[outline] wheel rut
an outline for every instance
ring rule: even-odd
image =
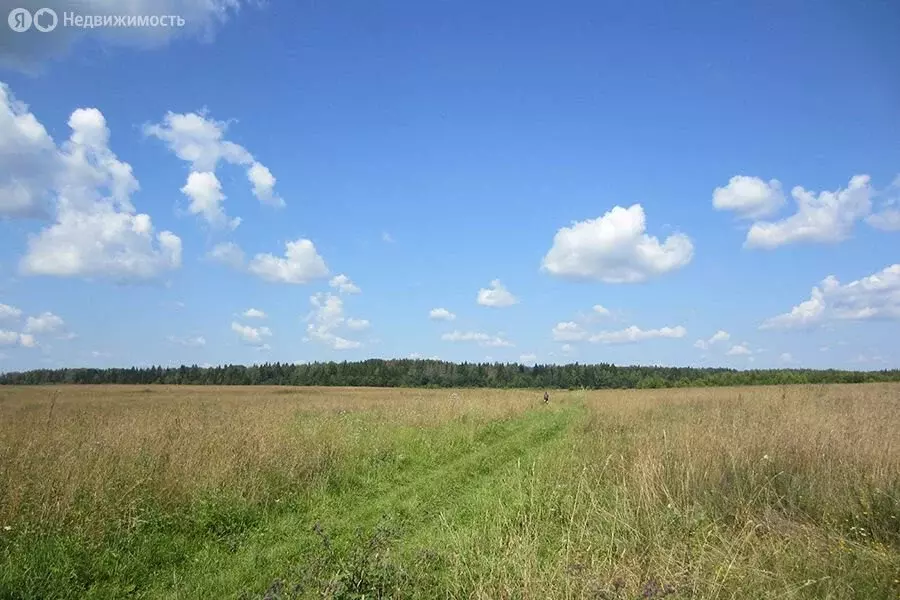
[[[456,438],[443,463],[413,464],[410,468],[384,473],[369,485],[362,482],[352,490],[336,494],[323,493],[321,497],[312,499],[306,510],[284,513],[263,524],[231,551],[211,546],[180,573],[174,574],[149,596],[167,596],[192,581],[192,570],[208,571],[213,564],[221,576],[220,585],[222,592],[229,595],[264,573],[279,574],[322,554],[324,537],[329,546],[346,547],[358,541],[360,532],[372,531],[384,518],[393,521],[404,539],[421,539],[423,534],[433,530],[448,518],[452,520],[462,511],[470,510],[466,496],[486,488],[518,461],[527,461],[539,454],[541,449],[561,438],[579,413],[576,407],[542,408],[528,411],[514,418],[489,423],[468,440]]]

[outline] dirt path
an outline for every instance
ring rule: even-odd
[[[318,577],[329,577],[328,570],[352,569],[342,557],[358,555],[356,546],[380,543],[372,537],[382,523],[391,523],[391,534],[408,546],[435,538],[439,528],[477,516],[479,495],[486,493],[501,494],[502,490],[492,483],[518,465],[531,464],[549,446],[563,438],[568,427],[580,413],[576,407],[553,406],[533,409],[513,419],[494,421],[475,431],[472,438],[435,436],[451,445],[445,453],[438,448],[403,448],[411,460],[389,469],[376,469],[372,478],[313,499],[306,510],[282,515],[252,531],[232,553],[213,544],[181,572],[177,572],[150,593],[148,597],[195,597],[212,594],[217,597],[237,597],[236,589],[248,592],[244,597],[262,598],[272,580],[310,578],[310,564],[317,563],[322,571]]]

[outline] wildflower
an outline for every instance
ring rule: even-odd
[[[6,526],[3,526],[3,530],[6,531],[11,531],[12,529],[12,527],[8,525],[4,525]]]

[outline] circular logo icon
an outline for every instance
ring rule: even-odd
[[[25,32],[32,26],[32,15],[26,8],[17,8],[10,11],[8,18],[9,27],[16,32]]]
[[[34,12],[33,20],[35,29],[44,33],[52,31],[57,27],[58,21],[58,17],[55,11],[49,8],[42,8]]]

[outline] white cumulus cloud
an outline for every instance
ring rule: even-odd
[[[823,319],[826,307],[823,291],[819,288],[815,286],[812,290],[810,299],[799,304],[792,308],[790,312],[779,315],[766,320],[760,327],[761,329],[794,328],[804,327],[820,323]]]
[[[330,287],[338,289],[340,293],[357,294],[361,293],[361,289],[345,274],[339,274],[332,278],[329,283]]]
[[[872,192],[869,175],[857,175],[852,177],[847,188],[822,192],[817,195],[799,186],[793,187],[791,194],[797,205],[797,212],[787,218],[773,222],[758,221],[753,224],[746,237],[745,246],[749,248],[773,249],[783,245],[794,243],[833,243],[843,241],[851,235],[855,222],[870,213]]]
[[[285,201],[273,191],[276,179],[268,168],[258,162],[253,162],[248,171],[248,177],[252,185],[252,190],[255,197],[261,202],[268,205],[280,208],[285,206]]]
[[[0,330],[0,346],[19,346],[27,348],[33,348],[37,346],[36,340],[32,334],[14,332],[12,331]]]
[[[24,330],[26,333],[37,334],[59,333],[65,329],[65,324],[62,318],[50,312],[45,312],[36,317],[29,317],[27,318]]]
[[[22,314],[21,309],[8,305],[0,303],[0,321],[16,320],[20,318]]]
[[[97,204],[91,212],[61,211],[57,223],[29,239],[27,255],[21,260],[21,269],[27,275],[40,275],[64,277],[106,278],[119,281],[155,279],[164,273],[178,268],[181,263],[182,247],[180,238],[166,230],[154,236],[150,218],[146,215],[133,215],[117,211],[111,207]]]
[[[279,283],[296,284],[304,284],[316,279],[327,277],[329,273],[327,266],[311,241],[306,239],[299,239],[287,243],[284,257],[277,257],[271,254],[257,254],[248,265],[249,272],[267,281]]]
[[[520,363],[526,365],[534,365],[538,357],[533,353],[528,353],[520,355],[519,360]]]
[[[602,316],[610,316],[611,313],[609,309],[599,304],[595,304],[592,309],[595,314]]]
[[[268,327],[260,327],[256,328],[238,323],[232,321],[231,326],[232,331],[237,334],[240,339],[245,343],[252,346],[260,347],[265,345],[265,340],[273,335],[271,331]]]
[[[53,181],[62,167],[60,157],[55,144],[44,127],[29,110],[25,104],[16,100],[8,86],[0,81],[0,218],[16,218],[47,217],[51,212],[49,201]]]
[[[0,330],[0,345],[13,345],[18,343],[19,339],[19,333],[5,330]]]
[[[866,222],[874,228],[886,231],[900,231],[900,176],[898,176],[887,189],[877,193],[878,206],[875,212],[866,218]]]
[[[512,347],[515,345],[499,335],[492,335],[481,332],[468,331],[470,332],[452,331],[454,332],[442,334],[441,339],[445,341],[458,342],[476,342],[479,346],[486,347]]]
[[[254,195],[261,203],[276,207],[284,207],[284,201],[274,190],[276,179],[267,167],[255,159],[247,149],[224,138],[229,124],[209,117],[205,110],[198,113],[167,113],[161,123],[144,125],[144,134],[162,140],[177,157],[191,164],[191,171],[182,192],[191,199],[190,212],[201,215],[211,224],[220,226],[226,224],[233,229],[240,223],[240,219],[226,218],[222,204],[226,200],[215,172],[220,162],[241,166],[247,168],[247,175]]]
[[[730,334],[723,330],[719,330],[706,340],[699,339],[695,342],[694,346],[703,350],[705,350],[717,343],[727,341],[730,339]]]
[[[732,356],[736,356],[749,355],[753,352],[748,348],[746,344],[738,344],[732,346],[726,353],[726,355]]]
[[[678,233],[671,235],[662,242],[646,233],[645,212],[639,203],[627,208],[616,206],[601,217],[574,223],[570,226],[559,229],[554,238],[552,246],[543,259],[542,270],[553,275],[576,279],[596,280],[611,283],[635,283],[684,267],[693,258],[693,245],[689,237]]]
[[[590,336],[589,341],[594,343],[613,344],[635,343],[646,340],[658,338],[681,338],[685,336],[687,331],[683,326],[669,327],[664,327],[656,329],[643,330],[636,326],[631,326],[623,330],[601,332]]]
[[[877,229],[885,231],[900,231],[900,209],[892,208],[886,208],[880,212],[871,215],[865,220],[869,225]]]
[[[518,303],[518,299],[508,290],[504,286],[499,279],[493,279],[488,288],[482,288],[478,291],[477,298],[477,304],[484,306],[502,308],[511,306]]]
[[[243,251],[235,242],[223,242],[214,246],[207,254],[207,258],[211,260],[238,270],[244,268],[245,256]]]
[[[244,147],[224,139],[229,124],[209,118],[206,112],[190,113],[183,114],[168,112],[161,123],[144,125],[144,135],[155,137],[165,142],[173,153],[180,159],[190,163],[193,172],[214,172],[220,161],[232,164],[248,166],[253,164],[253,157]]]
[[[361,319],[347,318],[344,313],[344,305],[342,297],[329,293],[317,293],[309,298],[314,310],[307,317],[307,338],[325,345],[335,350],[347,350],[359,348],[363,345],[361,341],[350,339],[343,333],[343,329],[352,330],[366,329],[370,325],[367,320]]]
[[[250,318],[263,319],[267,318],[266,312],[253,308],[249,308],[242,314],[246,318]]]
[[[369,321],[365,319],[348,318],[346,321],[346,324],[349,329],[359,330],[368,328],[370,325]]]
[[[221,184],[215,174],[211,172],[191,172],[188,177],[187,183],[181,189],[182,193],[186,195],[191,201],[188,209],[191,214],[202,216],[209,224],[215,227],[227,227],[231,229],[237,228],[241,222],[240,218],[229,218],[225,213],[222,205],[225,199],[221,188]]]
[[[429,318],[433,320],[453,321],[456,317],[456,315],[448,310],[444,308],[434,308],[429,313]]]
[[[730,334],[723,330],[719,330],[708,340],[710,344],[722,341],[726,341],[730,339]]]
[[[244,271],[269,282],[291,284],[305,284],[317,279],[321,279],[329,276],[329,271],[323,259],[318,253],[313,242],[304,238],[285,243],[285,255],[280,257],[269,253],[258,253],[247,263],[244,251],[235,242],[225,242],[215,245],[206,255],[207,259],[240,271]],[[348,280],[344,281],[339,277],[331,280],[338,287],[344,282],[344,291],[357,287]]]
[[[588,332],[583,329],[578,323],[571,321],[566,322],[560,322],[555,325],[552,330],[552,336],[554,341],[564,341],[568,342],[585,340],[588,336]]]
[[[0,204],[0,215],[21,216],[42,212],[53,218],[54,223],[29,237],[27,252],[19,264],[23,274],[68,277],[105,278],[122,281],[152,279],[181,265],[181,240],[168,230],[155,234],[149,215],[137,214],[129,197],[140,188],[130,165],[119,160],[108,146],[110,134],[103,114],[95,108],[74,110],[69,119],[70,137],[58,148],[26,106],[15,101],[5,85],[0,84]],[[14,188],[13,199],[7,192]]]
[[[794,307],[788,312],[771,318],[763,322],[760,329],[799,328],[813,326],[832,320],[855,320],[886,319],[893,320],[900,319],[900,264],[895,264],[885,268],[879,272],[843,285],[836,277],[829,275],[817,286],[813,287],[810,298]]]
[[[715,209],[733,211],[743,218],[753,219],[770,215],[778,211],[785,204],[785,199],[780,182],[774,179],[768,182],[756,177],[738,175],[731,178],[726,186],[716,188],[713,193],[713,205]]]

